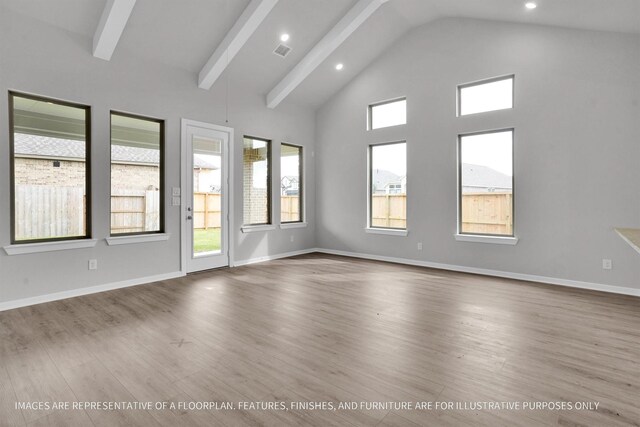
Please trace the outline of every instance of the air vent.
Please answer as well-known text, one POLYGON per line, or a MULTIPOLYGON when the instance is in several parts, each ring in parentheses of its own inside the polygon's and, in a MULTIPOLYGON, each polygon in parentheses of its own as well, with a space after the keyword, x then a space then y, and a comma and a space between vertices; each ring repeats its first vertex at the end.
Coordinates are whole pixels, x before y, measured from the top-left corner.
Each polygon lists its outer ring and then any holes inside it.
POLYGON ((273 52, 277 55, 284 58, 285 57, 290 53, 291 49, 291 48, 283 44, 279 44, 273 52))

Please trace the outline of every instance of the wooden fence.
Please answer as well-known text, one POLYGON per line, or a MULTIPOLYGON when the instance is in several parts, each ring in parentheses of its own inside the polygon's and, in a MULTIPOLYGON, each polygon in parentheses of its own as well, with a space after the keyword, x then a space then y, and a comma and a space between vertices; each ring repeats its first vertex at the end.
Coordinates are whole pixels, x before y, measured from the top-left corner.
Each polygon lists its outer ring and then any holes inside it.
POLYGON ((155 190, 118 190, 112 192, 111 199, 111 233, 128 233, 135 232, 154 231, 159 229, 160 213, 160 202, 159 191, 155 190))
MULTIPOLYGON (((16 189, 16 240, 84 235, 85 201, 83 188, 18 185, 16 189)), ((462 218, 461 231, 468 233, 511 234, 513 230, 512 205, 512 193, 467 193, 462 196, 462 218)), ((130 191, 122 190, 111 195, 111 223, 113 232, 134 232, 156 230, 159 225, 159 191, 130 191)), ((372 200, 372 225, 378 227, 406 228, 406 195, 373 195, 372 200)), ((216 193, 194 193, 193 224, 196 229, 221 228, 221 195, 216 193)), ((282 222, 298 220, 300 215, 298 196, 281 196, 281 218, 282 222)))
POLYGON ((462 207, 461 211, 462 215, 461 231, 467 233, 494 234, 500 234, 511 235, 513 231, 512 202, 513 198, 512 193, 498 192, 493 193, 465 193, 462 197, 462 207))
POLYGON ((15 240, 24 240, 76 236, 83 236, 85 232, 85 208, 84 189, 80 187, 60 187, 36 185, 17 185, 15 195, 15 240))
POLYGON ((373 195, 371 202, 372 221, 371 225, 375 227, 398 228, 406 228, 406 194, 383 194, 381 195, 373 195))
POLYGON ((299 196, 281 196, 281 222, 285 222, 300 221, 300 209, 299 196))
POLYGON ((193 219, 193 225, 194 229, 200 229, 221 228, 221 193, 216 193, 194 192, 193 219))
MULTIPOLYGON (((502 234, 512 234, 513 229, 512 206, 512 193, 467 193, 462 195, 462 218, 461 231, 467 233, 502 234)), ((372 196, 372 226, 379 227, 406 228, 406 194, 392 195, 382 194, 372 196)))

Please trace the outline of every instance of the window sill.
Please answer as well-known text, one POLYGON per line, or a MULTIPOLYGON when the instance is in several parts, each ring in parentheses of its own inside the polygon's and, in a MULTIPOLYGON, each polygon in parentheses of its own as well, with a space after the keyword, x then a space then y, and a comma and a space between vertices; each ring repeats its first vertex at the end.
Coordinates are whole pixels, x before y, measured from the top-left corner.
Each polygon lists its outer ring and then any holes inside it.
POLYGON ((369 227, 365 229, 366 233, 373 234, 377 234, 395 236, 403 236, 403 237, 408 235, 408 231, 405 229, 400 229, 378 228, 373 228, 369 227))
POLYGON ((303 228, 307 227, 308 224, 305 222, 291 222, 289 223, 281 223, 280 225, 280 229, 288 229, 303 228))
POLYGON ((240 230, 244 233, 258 232, 275 230, 276 229, 275 225, 270 224, 268 225, 252 225, 242 226, 240 230))
POLYGON ((88 248, 95 247, 97 243, 97 239, 84 239, 80 240, 74 240, 50 242, 19 244, 10 245, 3 248, 8 256, 17 255, 49 252, 65 250, 88 248))
POLYGON ((144 234, 140 235, 120 236, 114 236, 106 238, 105 239, 108 245, 111 246, 142 243, 161 241, 166 241, 170 239, 170 234, 166 233, 158 233, 156 234, 144 234))
POLYGON ((519 239, 516 237, 487 236, 481 235, 455 234, 455 240, 464 242, 485 243, 493 244, 510 245, 516 245, 519 239))

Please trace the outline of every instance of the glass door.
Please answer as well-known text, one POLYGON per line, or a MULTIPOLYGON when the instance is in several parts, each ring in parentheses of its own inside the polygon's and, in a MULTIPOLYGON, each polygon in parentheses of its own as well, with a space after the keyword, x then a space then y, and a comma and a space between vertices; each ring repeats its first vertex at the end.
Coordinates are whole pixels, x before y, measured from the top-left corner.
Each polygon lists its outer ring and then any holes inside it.
POLYGON ((229 265, 229 203, 228 199, 229 151, 229 132, 216 129, 216 126, 206 127, 191 124, 187 124, 186 130, 187 172, 187 192, 184 201, 184 217, 186 234, 187 272, 206 270, 229 265))

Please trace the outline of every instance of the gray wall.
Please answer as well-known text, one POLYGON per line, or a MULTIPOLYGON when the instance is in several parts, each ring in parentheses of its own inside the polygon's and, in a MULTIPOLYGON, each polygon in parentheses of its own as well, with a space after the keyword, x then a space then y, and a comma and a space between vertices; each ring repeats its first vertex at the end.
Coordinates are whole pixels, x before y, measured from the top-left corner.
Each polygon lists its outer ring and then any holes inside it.
POLYGON ((438 21, 418 28, 409 33, 319 110, 317 117, 317 217, 317 245, 323 248, 612 285, 640 288, 640 257, 614 233, 613 226, 640 227, 640 36, 590 32, 462 19, 438 21), (520 241, 516 247, 454 241, 456 229, 456 134, 514 126, 515 130, 515 228, 520 241), (366 234, 366 146, 371 143, 408 140, 408 238, 366 234), (456 118, 456 84, 512 73, 516 75, 516 108, 510 110, 456 118), (367 132, 365 128, 367 104, 406 95, 408 102, 408 125, 367 132), (601 270, 603 257, 613 259, 612 271, 601 270), (424 251, 417 251, 417 242, 424 242, 424 251))
MULTIPOLYGON (((101 239, 95 248, 63 251, 29 255, 8 256, 0 249, 0 303, 40 295, 176 272, 180 270, 180 211, 178 207, 166 206, 166 231, 172 235, 169 241, 109 247, 103 239, 109 234, 109 110, 113 109, 166 119, 166 176, 165 197, 171 201, 171 187, 180 187, 180 119, 184 118, 225 125, 225 84, 218 84, 209 92, 197 88, 195 73, 141 60, 122 50, 117 51, 110 63, 91 56, 91 39, 51 27, 46 24, 4 10, 0 15, 0 135, 0 247, 10 244, 9 193, 9 164, 7 91, 11 89, 92 105, 92 153, 93 237, 101 239), (91 258, 99 259, 98 271, 88 271, 87 261, 91 258)), ((266 109, 263 95, 249 93, 230 82, 230 126, 235 128, 235 193, 234 220, 235 260, 242 260, 308 248, 315 246, 314 213, 314 186, 310 185, 306 194, 309 225, 306 229, 280 230, 242 235, 239 228, 242 222, 242 134, 269 138, 274 141, 273 166, 274 177, 279 177, 279 142, 286 141, 305 146, 307 155, 306 180, 314 183, 314 163, 310 156, 314 148, 315 114, 307 109, 284 105, 275 111, 266 109), (295 243, 290 242, 290 235, 295 235, 295 243)), ((274 217, 279 218, 279 200, 274 198, 274 217)), ((274 193, 279 194, 278 179, 274 179, 274 193)))

